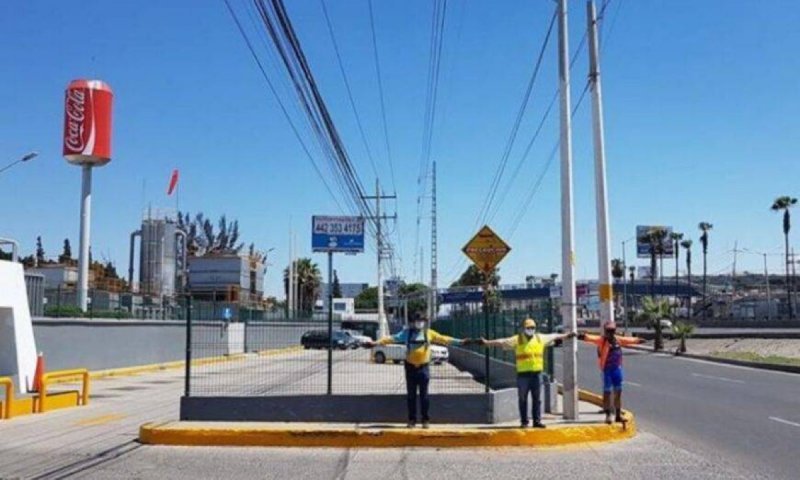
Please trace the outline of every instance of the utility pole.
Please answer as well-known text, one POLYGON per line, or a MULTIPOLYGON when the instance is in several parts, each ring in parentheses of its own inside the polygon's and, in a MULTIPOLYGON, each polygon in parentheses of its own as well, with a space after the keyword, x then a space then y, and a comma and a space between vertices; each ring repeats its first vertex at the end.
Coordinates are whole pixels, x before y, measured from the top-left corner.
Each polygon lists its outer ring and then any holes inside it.
POLYGON ((736 271, 738 252, 738 241, 736 239, 733 252, 734 256, 733 261, 731 283, 731 295, 728 309, 729 316, 732 312, 732 309, 735 298, 736 284, 736 271))
POLYGON ((432 211, 431 234, 431 278, 429 308, 429 318, 432 323, 438 315, 437 294, 438 270, 438 249, 437 226, 437 191, 436 168, 436 161, 432 161, 432 211))
POLYGON ((595 165, 596 219, 598 257, 598 268, 601 327, 614 321, 613 285, 611 281, 610 258, 610 240, 608 216, 606 170, 601 79, 600 73, 596 10, 594 0, 588 0, 587 5, 587 13, 589 36, 590 71, 589 78, 592 95, 593 136, 595 165))
POLYGON ((290 243, 289 248, 289 263, 287 281, 287 314, 290 318, 294 318, 294 256, 293 233, 290 225, 289 240, 290 243))
POLYGON ((395 220, 397 215, 387 216, 381 214, 381 200, 386 199, 396 199, 396 195, 381 195, 380 184, 376 177, 375 187, 376 191, 376 196, 364 196, 363 199, 374 199, 376 202, 376 215, 369 220, 375 220, 377 227, 376 235, 377 253, 377 276, 379 335, 381 337, 388 335, 389 330, 385 312, 384 301, 383 274, 382 271, 382 262, 385 254, 383 242, 382 224, 384 220, 390 219, 395 220))
POLYGON ((771 297, 769 276, 768 272, 767 263, 767 253, 763 253, 765 280, 766 288, 768 319, 770 322, 772 318, 771 313, 771 297))
MULTIPOLYGON (((574 270, 573 194, 572 175, 571 115, 570 94, 570 67, 568 37, 567 6, 566 0, 558 0, 559 52, 560 131, 561 190, 562 268, 562 316, 564 324, 572 332, 577 331, 574 270)), ((577 338, 572 338, 566 341, 562 349, 564 357, 563 362, 564 377, 563 381, 564 419, 575 420, 579 419, 577 377, 577 338)))

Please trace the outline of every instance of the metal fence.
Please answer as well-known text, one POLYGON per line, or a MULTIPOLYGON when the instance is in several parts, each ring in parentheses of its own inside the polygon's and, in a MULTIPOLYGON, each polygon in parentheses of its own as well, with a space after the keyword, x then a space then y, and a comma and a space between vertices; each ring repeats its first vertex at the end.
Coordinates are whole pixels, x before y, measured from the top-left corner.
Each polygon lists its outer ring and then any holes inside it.
MULTIPOLYGON (((191 348, 187 356, 186 396, 225 397, 248 397, 259 396, 400 394, 405 392, 405 345, 387 345, 370 349, 361 347, 357 332, 341 330, 341 322, 337 321, 332 325, 333 342, 329 341, 327 322, 292 322, 290 318, 279 321, 256 320, 227 324, 225 332, 193 331, 188 322, 187 337, 191 348), (201 364, 192 364, 191 359, 201 355, 223 360, 201 364)), ((480 365, 477 370, 466 367, 455 360, 466 353, 474 357, 493 358, 514 364, 513 352, 478 347, 432 346, 430 393, 435 394, 483 393, 491 382, 491 372, 480 365)), ((538 319, 544 332, 554 330, 552 308, 548 301, 539 307, 498 313, 461 315, 438 320, 430 327, 440 333, 458 338, 507 337, 519 332, 522 321, 530 315, 538 319)), ((552 353, 548 353, 546 368, 552 367, 552 353)))

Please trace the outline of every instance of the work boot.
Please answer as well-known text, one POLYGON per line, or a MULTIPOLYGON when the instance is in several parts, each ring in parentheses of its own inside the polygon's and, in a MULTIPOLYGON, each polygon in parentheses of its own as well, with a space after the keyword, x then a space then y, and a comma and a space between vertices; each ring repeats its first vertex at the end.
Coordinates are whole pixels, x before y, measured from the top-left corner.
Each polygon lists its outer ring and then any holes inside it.
POLYGON ((607 409, 605 419, 605 423, 610 425, 611 424, 613 423, 612 419, 613 419, 612 413, 609 409, 608 411, 607 409))
POLYGON ((545 429, 546 427, 544 424, 539 421, 540 422, 535 422, 533 423, 533 427, 539 429, 545 429))
POLYGON ((620 423, 624 423, 625 421, 621 413, 618 412, 616 415, 615 420, 615 422, 620 423))
POLYGON ((425 429, 429 429, 430 426, 428 421, 423 421, 422 424, 422 428, 425 429))
POLYGON ((529 426, 529 422, 527 421, 521 421, 520 426, 520 428, 528 428, 529 426))
POLYGON ((414 421, 409 421, 406 426, 408 427, 406 428, 415 428, 416 426, 416 422, 414 421))

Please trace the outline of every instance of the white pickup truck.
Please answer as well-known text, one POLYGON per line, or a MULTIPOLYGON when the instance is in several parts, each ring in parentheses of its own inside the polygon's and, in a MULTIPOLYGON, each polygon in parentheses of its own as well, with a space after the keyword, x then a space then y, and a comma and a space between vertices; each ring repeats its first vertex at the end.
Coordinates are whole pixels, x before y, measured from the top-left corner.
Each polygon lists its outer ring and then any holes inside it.
MULTIPOLYGON (((399 364, 405 360, 406 356, 406 346, 401 344, 391 344, 389 345, 379 345, 374 347, 372 354, 373 359, 375 363, 383 364, 389 361, 399 364)), ((432 363, 439 365, 448 361, 449 357, 449 352, 446 347, 433 344, 429 346, 431 350, 431 359, 432 363)))

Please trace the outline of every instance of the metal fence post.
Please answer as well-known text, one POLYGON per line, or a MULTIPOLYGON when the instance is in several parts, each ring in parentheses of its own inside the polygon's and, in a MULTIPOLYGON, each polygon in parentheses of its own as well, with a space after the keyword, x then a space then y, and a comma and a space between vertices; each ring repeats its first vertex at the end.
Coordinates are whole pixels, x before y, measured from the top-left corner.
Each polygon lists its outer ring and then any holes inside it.
POLYGON ((191 372, 192 350, 192 331, 191 308, 191 296, 187 294, 186 301, 186 340, 185 363, 185 372, 184 395, 189 398, 190 394, 190 388, 191 384, 190 380, 191 372))
POLYGON ((332 395, 332 366, 333 360, 332 356, 333 348, 333 281, 332 277, 333 269, 333 252, 329 250, 328 255, 328 337, 329 343, 328 348, 327 371, 327 394, 332 395))

